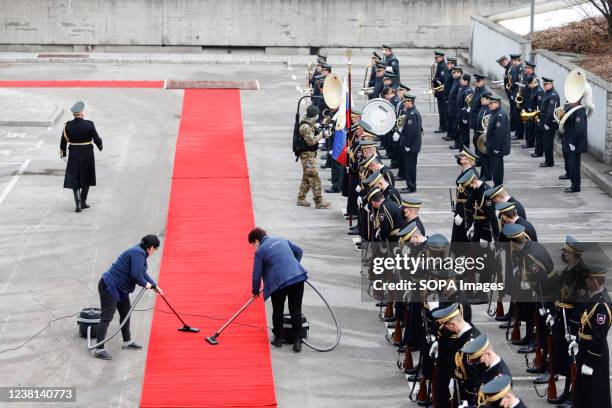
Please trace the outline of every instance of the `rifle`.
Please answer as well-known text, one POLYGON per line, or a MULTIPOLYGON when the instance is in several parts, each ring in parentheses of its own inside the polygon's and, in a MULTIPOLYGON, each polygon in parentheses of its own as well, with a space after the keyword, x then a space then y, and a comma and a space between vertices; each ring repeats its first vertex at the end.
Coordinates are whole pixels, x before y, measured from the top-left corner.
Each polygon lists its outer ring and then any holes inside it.
MULTIPOLYGON (((574 395, 575 391, 575 384, 577 376, 577 372, 576 357, 573 351, 571 355, 572 361, 570 368, 570 375, 572 395, 574 395)), ((565 333, 566 339, 570 338, 571 334, 570 334, 566 316, 565 308, 562 308, 563 314, 565 333)))

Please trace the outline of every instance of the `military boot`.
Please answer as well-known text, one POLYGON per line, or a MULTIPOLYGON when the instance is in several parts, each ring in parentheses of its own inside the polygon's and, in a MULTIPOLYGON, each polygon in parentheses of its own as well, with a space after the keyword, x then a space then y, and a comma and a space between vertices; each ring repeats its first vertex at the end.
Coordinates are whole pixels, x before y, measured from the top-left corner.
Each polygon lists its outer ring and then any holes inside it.
POLYGON ((331 206, 331 202, 323 199, 322 198, 315 203, 315 208, 318 209, 325 209, 330 207, 331 206))
POLYGON ((305 199, 298 199, 296 205, 299 206, 310 207, 311 205, 311 203, 305 199))

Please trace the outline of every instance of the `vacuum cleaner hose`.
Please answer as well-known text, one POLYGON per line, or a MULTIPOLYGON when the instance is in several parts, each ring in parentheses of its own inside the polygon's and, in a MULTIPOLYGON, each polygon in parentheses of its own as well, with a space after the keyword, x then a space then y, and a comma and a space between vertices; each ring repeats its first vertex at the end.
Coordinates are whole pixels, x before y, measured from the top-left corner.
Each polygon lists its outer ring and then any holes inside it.
POLYGON ((92 345, 91 342, 91 325, 87 329, 87 344, 88 350, 91 350, 99 346, 104 344, 109 341, 113 338, 118 334, 129 319, 131 315, 139 301, 146 291, 146 287, 143 287, 138 294, 135 299, 133 303, 124 320, 120 324, 118 328, 112 335, 97 343, 92 345))
POLYGON ((332 350, 336 348, 340 341, 341 337, 341 329, 339 325, 338 321, 331 307, 323 295, 318 291, 316 287, 311 284, 307 279, 306 282, 319 296, 325 304, 330 312, 335 324, 336 328, 336 339, 332 346, 326 347, 322 347, 316 346, 303 339, 302 342, 307 346, 312 349, 316 351, 323 352, 327 352, 332 350))

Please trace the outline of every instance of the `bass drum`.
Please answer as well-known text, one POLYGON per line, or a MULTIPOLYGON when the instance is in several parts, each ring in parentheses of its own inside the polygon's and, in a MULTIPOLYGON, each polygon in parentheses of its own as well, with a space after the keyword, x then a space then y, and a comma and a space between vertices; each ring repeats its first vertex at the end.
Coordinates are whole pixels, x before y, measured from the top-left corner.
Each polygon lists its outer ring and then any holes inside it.
POLYGON ((372 133, 378 136, 384 135, 391 131, 394 127, 396 122, 396 112, 394 106, 387 100, 380 98, 376 98, 367 103, 362 110, 362 120, 370 125, 372 133))

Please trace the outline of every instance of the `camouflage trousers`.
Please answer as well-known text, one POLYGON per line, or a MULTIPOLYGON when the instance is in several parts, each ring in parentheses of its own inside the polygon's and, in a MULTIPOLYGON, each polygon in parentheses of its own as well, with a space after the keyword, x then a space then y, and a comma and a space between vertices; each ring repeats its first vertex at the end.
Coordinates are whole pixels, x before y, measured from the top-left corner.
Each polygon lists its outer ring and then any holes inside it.
POLYGON ((321 182, 317 170, 316 152, 304 152, 299 155, 302 165, 303 171, 303 175, 298 194, 298 200, 304 200, 308 192, 312 189, 313 196, 315 203, 319 203, 322 199, 321 188, 321 182))

